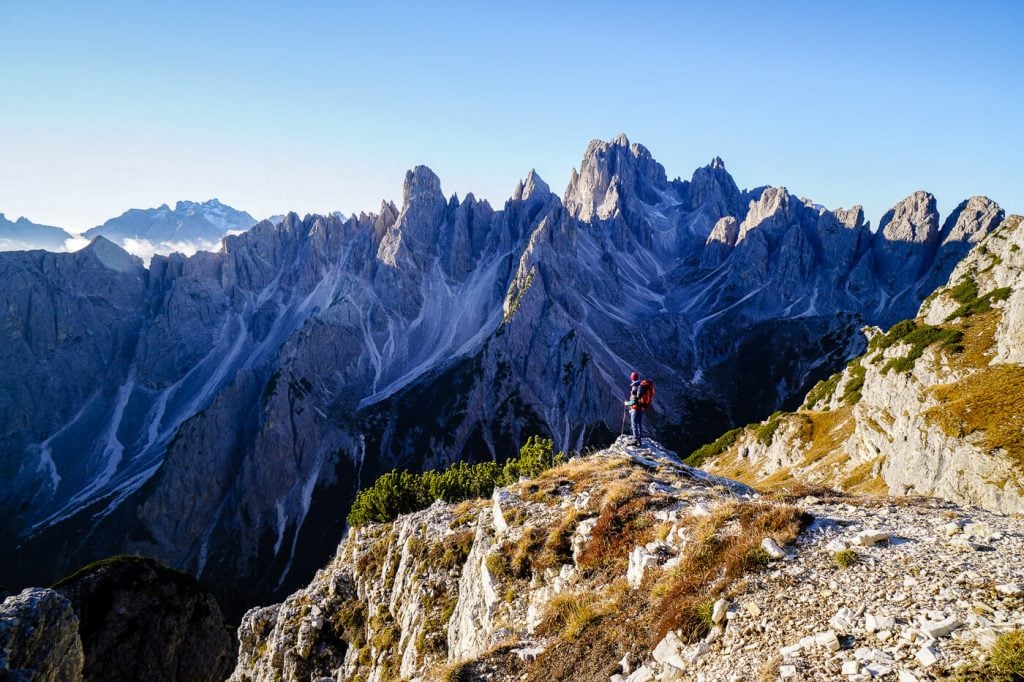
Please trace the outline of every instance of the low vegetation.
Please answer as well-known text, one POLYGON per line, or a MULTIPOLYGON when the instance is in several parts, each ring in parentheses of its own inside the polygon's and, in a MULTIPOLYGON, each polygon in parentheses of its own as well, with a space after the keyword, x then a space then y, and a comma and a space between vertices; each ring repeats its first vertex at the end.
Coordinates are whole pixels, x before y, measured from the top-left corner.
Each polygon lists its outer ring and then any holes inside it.
POLYGON ((960 682, 1019 682, 1024 681, 1024 630, 1017 629, 998 636, 987 661, 979 662, 957 670, 946 678, 960 682))
POLYGON ((634 547, 643 545, 655 539, 655 530, 651 512, 668 502, 665 497, 640 494, 640 489, 628 489, 622 485, 622 494, 606 495, 602 508, 588 542, 578 558, 578 565, 585 570, 612 575, 625 571, 629 553, 634 547))
POLYGON ((718 456, 730 448, 744 431, 744 427, 739 427, 728 431, 713 442, 702 446, 689 455, 684 461, 688 464, 695 467, 701 467, 705 460, 718 456))
POLYGON ((855 550, 848 549, 838 551, 833 555, 833 559, 837 566, 844 568, 849 568, 858 563, 860 559, 859 555, 855 550))
MULTIPOLYGON (((901 343, 910 347, 904 356, 887 359, 881 370, 883 375, 891 371, 902 373, 910 371, 929 346, 938 343, 945 349, 953 353, 963 352, 962 340, 964 334, 958 330, 923 324, 919 324, 913 320, 904 320, 895 324, 887 333, 874 337, 869 344, 869 351, 881 351, 901 343)), ((885 358, 880 353, 871 360, 876 364, 885 358)))
POLYGON ((792 542, 809 522, 809 517, 797 507, 756 502, 736 502, 722 506, 701 520, 692 531, 692 548, 657 588, 662 597, 655 611, 659 616, 656 625, 656 642, 671 630, 678 630, 685 641, 694 642, 706 635, 711 626, 706 609, 738 578, 764 565, 765 558, 760 546, 763 537, 771 537, 781 545, 792 542))
POLYGON ((973 315, 991 310, 994 302, 1006 300, 1009 296, 1012 290, 1008 287, 997 288, 983 295, 979 295, 979 288, 976 281, 968 276, 955 286, 947 290, 946 294, 959 304, 959 307, 947 316, 946 321, 951 321, 957 318, 969 317, 973 315))
POLYGON ((820 404, 827 404, 831 401, 843 376, 843 372, 839 372, 832 375, 827 379, 819 381, 808 393, 803 405, 803 409, 813 409, 820 404))
POLYGON ((844 393, 842 397, 842 402, 846 405, 851 406, 856 404, 861 400, 863 387, 865 383, 866 373, 866 367, 863 365, 861 357, 851 361, 848 366, 849 377, 844 387, 844 393))
POLYGON ((470 464, 460 462, 442 471, 428 471, 418 474, 403 470, 395 470, 383 475, 371 486, 358 492, 348 517, 349 526, 355 527, 371 523, 382 523, 392 521, 400 515, 424 509, 437 500, 453 502, 490 496, 495 488, 511 484, 523 477, 533 477, 564 461, 564 453, 554 454, 552 440, 532 437, 522 447, 518 456, 500 464, 493 462, 470 464))
POLYGON ((558 629, 562 640, 570 642, 575 641, 587 628, 596 623, 610 611, 609 604, 603 603, 598 596, 590 592, 563 592, 552 599, 547 606, 548 612, 548 621, 547 625, 558 629))

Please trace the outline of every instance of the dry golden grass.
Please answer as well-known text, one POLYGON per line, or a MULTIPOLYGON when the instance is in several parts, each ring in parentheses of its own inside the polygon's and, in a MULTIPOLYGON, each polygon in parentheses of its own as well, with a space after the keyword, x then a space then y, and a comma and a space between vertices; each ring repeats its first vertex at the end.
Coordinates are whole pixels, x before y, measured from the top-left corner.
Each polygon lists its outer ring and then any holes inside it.
POLYGON ((710 624, 705 618, 706 606, 724 592, 728 586, 765 563, 766 558, 759 545, 764 537, 773 537, 781 546, 792 542, 810 518, 797 507, 756 502, 737 502, 720 506, 710 515, 698 518, 690 530, 692 543, 682 562, 665 578, 668 584, 661 587, 664 594, 655 610, 658 615, 655 641, 659 641, 669 630, 679 630, 686 641, 695 641, 708 631, 710 624), (722 531, 733 524, 738 525, 738 532, 728 533, 722 531))
POLYGON ((880 473, 875 473, 875 461, 869 461, 861 464, 849 471, 847 475, 841 479, 840 484, 844 490, 872 495, 888 495, 888 487, 880 473))
POLYGON ((1024 367, 1006 364, 984 368, 956 383, 932 387, 931 392, 942 404, 925 411, 925 419, 939 426, 946 435, 963 438, 979 432, 981 445, 987 450, 1003 450, 1019 467, 1024 468, 1024 367))
POLYGON ((804 440, 811 444, 805 455, 803 465, 808 466, 841 449, 843 445, 853 433, 855 424, 852 415, 852 407, 844 406, 834 410, 826 411, 809 411, 801 414, 809 421, 810 425, 808 436, 804 440))
POLYGON ((573 509, 560 521, 551 527, 543 544, 543 548, 534 561, 534 565, 538 568, 556 567, 572 561, 572 550, 571 545, 572 537, 578 522, 578 513, 573 509))
POLYGON ((609 613, 615 605, 606 602, 592 592, 564 592, 554 597, 548 604, 546 617, 547 623, 545 628, 558 630, 561 640, 572 642, 576 640, 584 630, 609 613))
POLYGON ((658 530, 650 512, 666 502, 666 497, 637 494, 627 497, 616 494, 609 503, 604 504, 588 541, 581 552, 577 562, 580 567, 591 572, 612 575, 625 570, 629 553, 636 546, 645 544, 653 540, 658 530))
POLYGON ((542 529, 534 526, 527 526, 524 530, 510 555, 509 566, 511 576, 518 578, 528 578, 533 566, 533 559, 544 542, 545 534, 542 529))
POLYGON ((994 343, 996 329, 1003 312, 999 309, 993 309, 986 312, 977 314, 964 318, 958 318, 953 325, 963 333, 963 339, 960 344, 963 348, 962 352, 954 354, 946 354, 953 366, 971 368, 982 368, 987 367, 992 358, 991 350, 994 343))

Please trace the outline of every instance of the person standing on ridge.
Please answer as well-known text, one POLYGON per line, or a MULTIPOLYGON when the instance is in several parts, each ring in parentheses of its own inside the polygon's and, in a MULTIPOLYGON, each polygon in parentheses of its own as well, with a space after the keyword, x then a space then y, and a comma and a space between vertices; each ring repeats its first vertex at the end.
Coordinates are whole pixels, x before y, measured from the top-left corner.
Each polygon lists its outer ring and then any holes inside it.
POLYGON ((630 421, 634 440, 633 445, 638 446, 642 445, 644 413, 650 406, 654 395, 654 382, 648 379, 641 380, 637 372, 633 371, 630 376, 631 381, 629 399, 623 404, 630 409, 630 421))

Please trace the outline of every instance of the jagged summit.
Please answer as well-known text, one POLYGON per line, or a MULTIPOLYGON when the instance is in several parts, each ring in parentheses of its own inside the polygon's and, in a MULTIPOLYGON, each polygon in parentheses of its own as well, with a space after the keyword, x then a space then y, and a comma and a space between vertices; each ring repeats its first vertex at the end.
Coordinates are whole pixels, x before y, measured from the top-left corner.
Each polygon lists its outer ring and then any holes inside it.
POLYGON ((406 173, 403 188, 403 210, 412 202, 417 200, 435 201, 439 195, 443 201, 440 179, 428 166, 418 165, 406 173))

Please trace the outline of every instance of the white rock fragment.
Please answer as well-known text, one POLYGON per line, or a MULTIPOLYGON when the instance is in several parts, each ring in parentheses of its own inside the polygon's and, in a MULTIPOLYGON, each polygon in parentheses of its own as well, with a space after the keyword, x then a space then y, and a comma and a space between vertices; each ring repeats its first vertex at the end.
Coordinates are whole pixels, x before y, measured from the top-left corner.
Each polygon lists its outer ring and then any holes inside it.
POLYGON ((837 630, 844 631, 853 630, 855 619, 854 611, 848 607, 842 607, 829 621, 830 625, 837 630))
POLYGON ((933 646, 925 646, 919 650, 915 655, 915 657, 922 666, 927 668, 939 661, 938 651, 933 646))
POLYGON ((865 630, 868 632, 875 632, 883 630, 892 630, 895 626, 895 618, 890 616, 884 616, 872 614, 865 615, 865 630))
POLYGON ((653 659, 660 664, 670 666, 679 670, 683 670, 686 666, 686 662, 683 657, 682 652, 684 645, 682 641, 674 631, 670 631, 658 644, 652 653, 653 659))
POLYGON ((855 660, 849 660, 843 662, 842 667, 842 674, 847 676, 859 674, 860 670, 860 663, 855 660))
POLYGON ((859 546, 868 547, 889 539, 890 535, 886 532, 878 530, 864 530, 855 534, 851 540, 852 544, 859 546))
POLYGON ((1015 597, 1024 594, 1024 587, 1018 583, 998 584, 995 589, 998 593, 1005 596, 1015 597))
POLYGON ((950 617, 937 622, 933 621, 925 621, 920 628, 923 633, 928 637, 932 639, 938 639, 946 636, 962 626, 961 622, 952 617, 950 617))
POLYGON ((815 644, 832 652, 840 651, 841 645, 835 632, 831 630, 815 634, 815 644))
POLYGON ((512 496, 506 490, 496 489, 493 495, 493 525, 496 533, 500 534, 505 532, 508 528, 508 524, 503 513, 502 504, 508 505, 512 496))
POLYGON ((797 671, 796 666, 792 665, 783 665, 779 667, 779 675, 781 679, 793 679, 797 677, 797 671))
POLYGON ((628 682, 648 682, 654 679, 654 673, 648 666, 643 665, 632 673, 628 678, 628 682))
POLYGON ((719 599, 714 604, 712 611, 711 619, 713 623, 718 624, 725 620, 729 604, 727 600, 723 599, 719 599))
POLYGON ((969 536, 982 539, 989 539, 992 533, 991 529, 987 524, 979 522, 967 523, 963 528, 963 533, 969 536))
POLYGON ((771 559, 776 560, 784 559, 786 555, 784 551, 772 537, 765 537, 761 543, 761 548, 768 554, 771 559))
POLYGON ((634 589, 639 588, 642 583, 646 568, 652 566, 656 566, 659 560, 658 556, 647 551, 645 547, 636 546, 629 556, 627 574, 627 581, 630 587, 634 589))
POLYGON ((799 642, 795 644, 786 646, 780 649, 780 655, 783 657, 787 657, 794 656, 800 653, 803 647, 799 642))
POLYGON ((848 549, 849 545, 845 541, 840 538, 834 538, 825 545, 825 549, 831 552, 836 552, 848 549))
POLYGON ((955 521, 945 524, 942 528, 943 533, 948 537, 952 537, 962 532, 963 528, 963 524, 955 521))
POLYGON ((916 675, 909 671, 901 669, 898 674, 898 682, 919 682, 919 681, 916 675))

